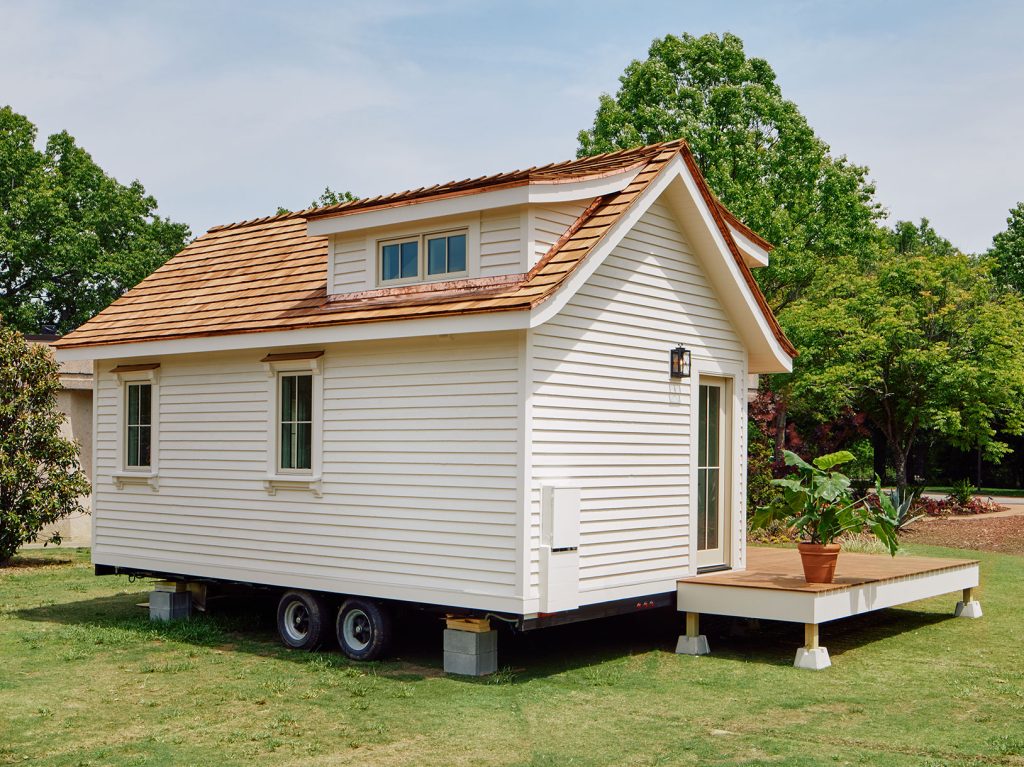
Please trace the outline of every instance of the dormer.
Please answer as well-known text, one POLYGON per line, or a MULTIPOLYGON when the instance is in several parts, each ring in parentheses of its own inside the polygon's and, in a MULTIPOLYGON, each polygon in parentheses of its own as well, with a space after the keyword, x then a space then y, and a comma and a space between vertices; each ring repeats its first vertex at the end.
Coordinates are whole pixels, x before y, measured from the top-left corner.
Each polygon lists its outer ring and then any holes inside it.
POLYGON ((328 237, 327 294, 335 299, 435 283, 439 290, 459 281, 520 276, 528 272, 589 208, 596 198, 621 191, 635 178, 642 164, 625 167, 597 167, 587 174, 576 162, 572 172, 559 172, 560 165, 459 182, 307 212, 307 234, 328 237))

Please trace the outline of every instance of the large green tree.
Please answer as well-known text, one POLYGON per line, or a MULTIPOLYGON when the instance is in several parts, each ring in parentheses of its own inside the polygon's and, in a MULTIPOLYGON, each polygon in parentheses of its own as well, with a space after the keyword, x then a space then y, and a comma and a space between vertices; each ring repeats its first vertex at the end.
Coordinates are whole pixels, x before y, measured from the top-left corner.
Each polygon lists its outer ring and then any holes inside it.
POLYGON ((1010 450, 999 435, 1024 433, 1024 300, 1021 296, 998 285, 986 263, 972 260, 935 233, 926 220, 919 225, 901 221, 887 236, 882 253, 869 269, 847 273, 801 298, 788 313, 788 331, 801 352, 790 393, 794 408, 820 423, 836 418, 845 407, 863 412, 886 437, 898 483, 905 486, 907 458, 916 440, 927 431, 962 449, 980 448, 987 458, 997 461, 1010 450))
POLYGON ((776 245, 769 268, 757 270, 757 277, 775 311, 781 311, 800 298, 811 286, 820 272, 847 258, 863 263, 872 258, 878 231, 875 223, 881 214, 865 169, 830 154, 829 147, 817 136, 794 103, 784 98, 772 69, 764 59, 746 56, 742 41, 733 34, 693 36, 688 34, 655 39, 645 60, 633 60, 620 78, 620 88, 614 96, 602 94, 592 128, 580 132, 578 155, 583 156, 678 138, 686 139, 713 191, 739 218, 776 245))
POLYGON ((107 175, 66 131, 50 136, 42 150, 36 147, 37 128, 29 119, 6 107, 0 109, 0 313, 12 325, 26 332, 37 332, 43 326, 51 326, 63 334, 90 318, 180 250, 191 235, 187 226, 156 215, 157 202, 137 180, 126 186, 107 175))
MULTIPOLYGON (((79 446, 61 435, 61 426, 66 416, 57 409, 56 397, 60 387, 57 365, 47 346, 28 343, 20 333, 0 321, 0 565, 10 558, 21 544, 34 540, 44 527, 82 509, 80 497, 89 493, 89 482, 79 466, 79 446)), ((58 535, 50 539, 59 542, 58 535)))
POLYGON ((1006 229, 994 236, 992 246, 986 254, 992 260, 994 273, 1002 283, 1024 293, 1024 202, 1020 202, 1009 212, 1006 229))

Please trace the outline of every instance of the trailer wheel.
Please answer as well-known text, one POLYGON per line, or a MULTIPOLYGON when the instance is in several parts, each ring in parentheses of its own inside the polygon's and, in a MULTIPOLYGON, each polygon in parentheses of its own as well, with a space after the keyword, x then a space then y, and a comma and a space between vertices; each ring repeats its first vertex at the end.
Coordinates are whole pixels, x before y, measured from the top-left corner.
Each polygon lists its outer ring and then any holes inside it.
POLYGON ((339 609, 336 623, 337 639, 343 654, 354 660, 365 661, 376 660, 384 656, 388 650, 392 639, 391 617, 387 609, 378 602, 355 598, 350 598, 339 609))
POLYGON ((277 612, 277 625, 281 640, 289 648, 306 651, 314 651, 324 643, 329 612, 328 607, 322 597, 308 591, 287 591, 280 599, 277 612))

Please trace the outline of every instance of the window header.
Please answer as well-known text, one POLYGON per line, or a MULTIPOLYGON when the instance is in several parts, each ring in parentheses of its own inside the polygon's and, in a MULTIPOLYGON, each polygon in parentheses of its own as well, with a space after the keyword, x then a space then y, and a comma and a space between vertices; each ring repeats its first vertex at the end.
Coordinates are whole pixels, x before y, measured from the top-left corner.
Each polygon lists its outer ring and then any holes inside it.
POLYGON ((324 353, 323 349, 316 351, 297 352, 281 353, 270 353, 260 360, 262 363, 283 362, 301 360, 310 360, 322 357, 324 353))

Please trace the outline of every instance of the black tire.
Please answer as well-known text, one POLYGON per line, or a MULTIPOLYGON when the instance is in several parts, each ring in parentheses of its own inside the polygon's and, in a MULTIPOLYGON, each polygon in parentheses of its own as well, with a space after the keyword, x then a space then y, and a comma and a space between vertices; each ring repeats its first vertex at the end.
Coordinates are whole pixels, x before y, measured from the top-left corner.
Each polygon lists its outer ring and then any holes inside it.
POLYGON ((389 650, 393 636, 391 616, 387 608, 375 601, 357 598, 350 598, 343 603, 337 614, 336 629, 338 643, 343 653, 352 660, 369 661, 381 659, 389 650))
POLYGON ((322 596, 305 591, 294 590, 284 593, 279 602, 277 612, 277 625, 280 638, 283 644, 292 649, 310 652, 320 648, 329 634, 329 608, 322 596))

